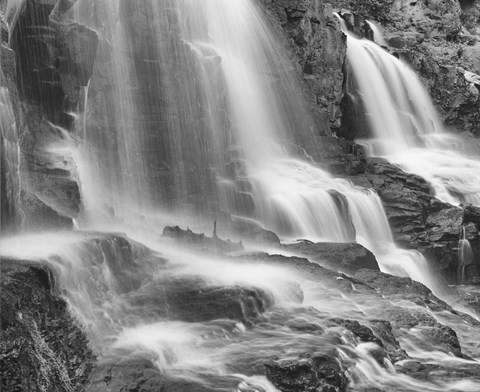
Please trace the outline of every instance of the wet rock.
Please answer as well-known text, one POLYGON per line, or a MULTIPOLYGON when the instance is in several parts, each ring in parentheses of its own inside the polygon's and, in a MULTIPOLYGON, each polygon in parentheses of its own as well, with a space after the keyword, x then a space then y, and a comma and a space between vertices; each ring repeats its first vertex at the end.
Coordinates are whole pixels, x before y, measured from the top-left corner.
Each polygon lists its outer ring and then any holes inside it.
POLYGON ((265 365, 266 376, 276 388, 283 392, 315 391, 324 392, 337 392, 346 391, 348 382, 346 375, 334 353, 320 354, 306 355, 296 360, 273 360, 265 365))
POLYGON ((361 324, 357 320, 352 320, 336 318, 326 320, 326 326, 340 326, 346 329, 352 333, 363 342, 370 342, 375 343, 380 346, 384 346, 381 340, 375 336, 371 329, 361 324))
POLYGON ((73 229, 73 221, 71 218, 60 215, 60 214, 32 193, 23 191, 22 194, 22 202, 24 210, 27 212, 22 225, 31 229, 73 229))
POLYGON ((57 295, 52 272, 46 267, 39 265, 34 266, 27 263, 1 259, 1 287, 0 296, 2 312, 1 319, 2 340, 0 347, 1 389, 7 391, 43 391, 68 392, 74 390, 82 390, 95 360, 88 344, 86 337, 68 311, 66 302, 57 295))
POLYGON ((226 235, 230 235, 241 238, 247 241, 251 241, 262 244, 274 246, 278 246, 280 243, 278 236, 273 232, 262 227, 262 226, 259 222, 252 219, 238 217, 223 213, 217 215, 218 231, 226 235))
POLYGON ((172 227, 168 226, 163 229, 163 236, 175 239, 179 242, 182 242, 194 248, 203 249, 225 253, 243 250, 243 246, 241 242, 237 243, 234 243, 229 240, 223 240, 217 237, 216 232, 216 221, 215 226, 214 233, 212 237, 205 236, 205 234, 199 234, 195 233, 189 229, 184 230, 177 226, 172 227))
POLYGON ((434 296, 431 290, 422 284, 407 277, 399 277, 376 271, 365 269, 357 272, 353 278, 373 288, 385 297, 397 299, 409 300, 421 306, 427 307, 433 310, 439 311, 451 309, 445 302, 434 296))
POLYGON ((475 206, 471 205, 467 205, 465 206, 464 207, 464 223, 473 223, 478 227, 480 227, 480 207, 475 206))
POLYGON ((393 331, 392 325, 389 321, 385 320, 375 319, 369 319, 368 323, 372 331, 377 338, 382 342, 382 346, 389 357, 392 363, 402 360, 408 357, 407 353, 402 349, 393 331))
POLYGON ((130 293, 127 298, 128 301, 142 319, 151 319, 152 321, 160 319, 177 320, 189 322, 199 322, 223 319, 237 320, 247 325, 253 325, 258 317, 273 305, 273 297, 266 291, 253 287, 244 287, 237 285, 226 286, 216 285, 196 277, 177 277, 166 275, 146 282, 134 292, 130 293))
POLYGON ((282 245, 282 248, 290 252, 298 254, 307 257, 309 260, 314 261, 331 269, 340 271, 349 274, 353 274, 360 269, 367 268, 374 270, 379 270, 378 264, 374 255, 366 248, 359 244, 353 243, 349 244, 337 243, 312 243, 309 241, 302 241, 294 244, 282 245))

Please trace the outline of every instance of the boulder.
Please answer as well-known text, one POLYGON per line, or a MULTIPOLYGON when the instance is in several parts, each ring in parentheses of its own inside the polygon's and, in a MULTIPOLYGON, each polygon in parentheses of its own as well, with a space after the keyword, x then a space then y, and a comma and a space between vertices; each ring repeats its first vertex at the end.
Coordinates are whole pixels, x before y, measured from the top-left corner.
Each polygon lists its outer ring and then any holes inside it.
POLYGON ((342 392, 347 390, 348 380, 346 375, 334 351, 324 354, 320 354, 306 355, 296 360, 290 360, 274 359, 265 365, 266 376, 276 388, 283 392, 317 391, 320 392, 342 392))
POLYGON ((371 252, 360 244, 352 243, 313 243, 304 240, 293 244, 282 245, 282 248, 290 252, 306 257, 310 260, 325 266, 333 270, 344 272, 348 274, 353 274, 360 269, 367 268, 378 271, 379 267, 375 257, 371 252))

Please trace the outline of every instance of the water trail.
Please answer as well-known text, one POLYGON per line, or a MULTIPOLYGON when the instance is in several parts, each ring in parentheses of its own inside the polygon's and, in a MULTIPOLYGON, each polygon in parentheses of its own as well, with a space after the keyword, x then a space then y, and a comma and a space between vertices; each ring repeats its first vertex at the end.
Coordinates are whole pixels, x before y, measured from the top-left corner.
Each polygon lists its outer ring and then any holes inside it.
POLYGON ((366 22, 371 30, 373 34, 373 41, 379 45, 382 46, 387 46, 387 44, 379 28, 376 24, 372 22, 367 20, 366 22))
POLYGON ((458 246, 458 258, 459 262, 457 272, 457 284, 464 284, 465 272, 465 267, 473 263, 474 259, 473 253, 471 245, 469 241, 466 237, 466 231, 465 226, 462 226, 462 230, 460 236, 458 246))
POLYGON ((407 65, 369 40, 360 40, 348 33, 347 40, 348 49, 347 54, 357 87, 366 110, 372 133, 372 139, 357 140, 365 146, 368 154, 372 156, 381 156, 398 165, 408 172, 419 175, 432 184, 437 198, 455 205, 462 203, 480 204, 480 161, 468 155, 468 151, 462 150, 468 143, 460 138, 446 132, 425 89, 416 75, 407 65))

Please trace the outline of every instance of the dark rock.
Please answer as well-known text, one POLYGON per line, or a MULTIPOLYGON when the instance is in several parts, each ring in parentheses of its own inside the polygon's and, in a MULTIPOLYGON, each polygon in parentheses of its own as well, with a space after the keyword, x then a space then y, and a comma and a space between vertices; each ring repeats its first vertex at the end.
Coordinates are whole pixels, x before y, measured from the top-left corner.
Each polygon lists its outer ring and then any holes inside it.
POLYGON ((366 268, 379 271, 378 264, 374 255, 367 249, 360 244, 352 243, 348 244, 338 243, 311 243, 307 241, 302 241, 294 244, 282 245, 282 248, 294 253, 307 257, 309 260, 314 261, 331 269, 340 271, 349 274, 353 274, 360 269, 366 268))
POLYGON ((480 225, 480 207, 475 206, 471 205, 468 205, 464 206, 464 223, 474 223, 479 229, 480 225))
POLYGON ((1 288, 0 295, 2 312, 1 317, 2 342, 0 346, 1 389, 7 391, 64 391, 81 390, 86 382, 95 360, 89 347, 86 337, 72 317, 69 315, 66 302, 57 295, 53 275, 48 268, 38 265, 34 266, 17 260, 13 261, 2 259, 1 264, 1 288))
POLYGON ((372 319, 367 320, 371 329, 377 338, 381 340, 383 348, 390 358, 391 362, 394 363, 400 360, 402 360, 408 357, 406 353, 401 347, 394 334, 391 323, 386 320, 372 319))
POLYGON ((266 376, 272 383, 276 387, 283 392, 317 391, 321 392, 346 391, 348 381, 346 375, 334 353, 322 354, 306 355, 296 360, 273 360, 265 365, 266 376))
POLYGON ((371 329, 361 324, 357 320, 352 320, 336 318, 326 320, 326 326, 340 326, 350 331, 363 342, 370 342, 375 343, 381 347, 384 345, 381 340, 375 336, 371 329))

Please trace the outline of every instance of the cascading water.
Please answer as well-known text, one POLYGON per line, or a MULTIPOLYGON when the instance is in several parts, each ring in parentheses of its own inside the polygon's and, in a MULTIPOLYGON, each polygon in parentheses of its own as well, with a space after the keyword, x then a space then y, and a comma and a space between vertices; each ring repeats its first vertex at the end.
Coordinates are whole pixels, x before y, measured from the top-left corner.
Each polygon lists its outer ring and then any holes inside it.
POLYGON ((373 135, 372 139, 362 139, 357 142, 366 146, 367 153, 372 156, 381 156, 405 170, 423 177, 432 184, 437 198, 452 204, 468 203, 480 206, 480 161, 468 155, 468 149, 461 151, 469 143, 446 132, 429 97, 419 79, 407 65, 369 40, 361 40, 347 33, 348 45, 347 57, 354 76, 355 82, 361 97, 373 135))
MULTIPOLYGON (((395 371, 388 357, 377 363, 375 343, 361 344, 336 318, 350 318, 369 324, 404 305, 421 315, 418 332, 399 327, 401 338, 415 343, 422 338, 430 344, 429 328, 440 315, 406 300, 383 298, 372 289, 340 276, 297 258, 298 266, 256 261, 248 257, 237 259, 195 253, 160 236, 158 221, 152 221, 147 214, 162 214, 171 209, 167 220, 178 222, 181 212, 191 207, 190 223, 210 203, 257 220, 287 240, 299 238, 340 242, 359 241, 375 253, 384 271, 412 277, 433 286, 420 254, 395 248, 380 198, 374 193, 333 177, 291 146, 311 139, 314 129, 289 65, 257 6, 249 0, 77 1, 73 17, 99 32, 101 47, 94 74, 83 96, 85 102, 77 119, 77 133, 84 139, 75 153, 82 191, 83 216, 78 223, 80 228, 121 230, 144 246, 119 235, 95 232, 53 233, 2 239, 0 251, 2 257, 47 263, 57 274, 59 290, 65 295, 71 310, 84 326, 101 361, 117 363, 141 356, 153 361, 164 377, 202 384, 207 390, 278 391, 262 374, 264 360, 280 355, 288 368, 291 358, 299 358, 302 367, 310 356, 332 353, 335 361, 352 370, 347 374, 355 391, 371 387, 410 391, 478 390, 480 380, 463 381, 457 374, 423 382, 395 371)), ((436 357, 432 346, 425 350, 425 363, 441 366, 451 356, 446 348, 436 357)), ((464 325, 454 313, 447 321, 467 338, 471 324, 464 325)), ((467 340, 463 351, 468 355, 478 355, 475 344, 467 340)), ((475 360, 465 359, 466 366, 476 366, 475 360)))
POLYGON ((469 241, 466 237, 466 231, 465 226, 462 226, 462 230, 459 241, 458 248, 458 254, 459 262, 457 276, 459 277, 457 284, 464 284, 465 278, 465 268, 474 262, 474 259, 471 245, 469 241))

